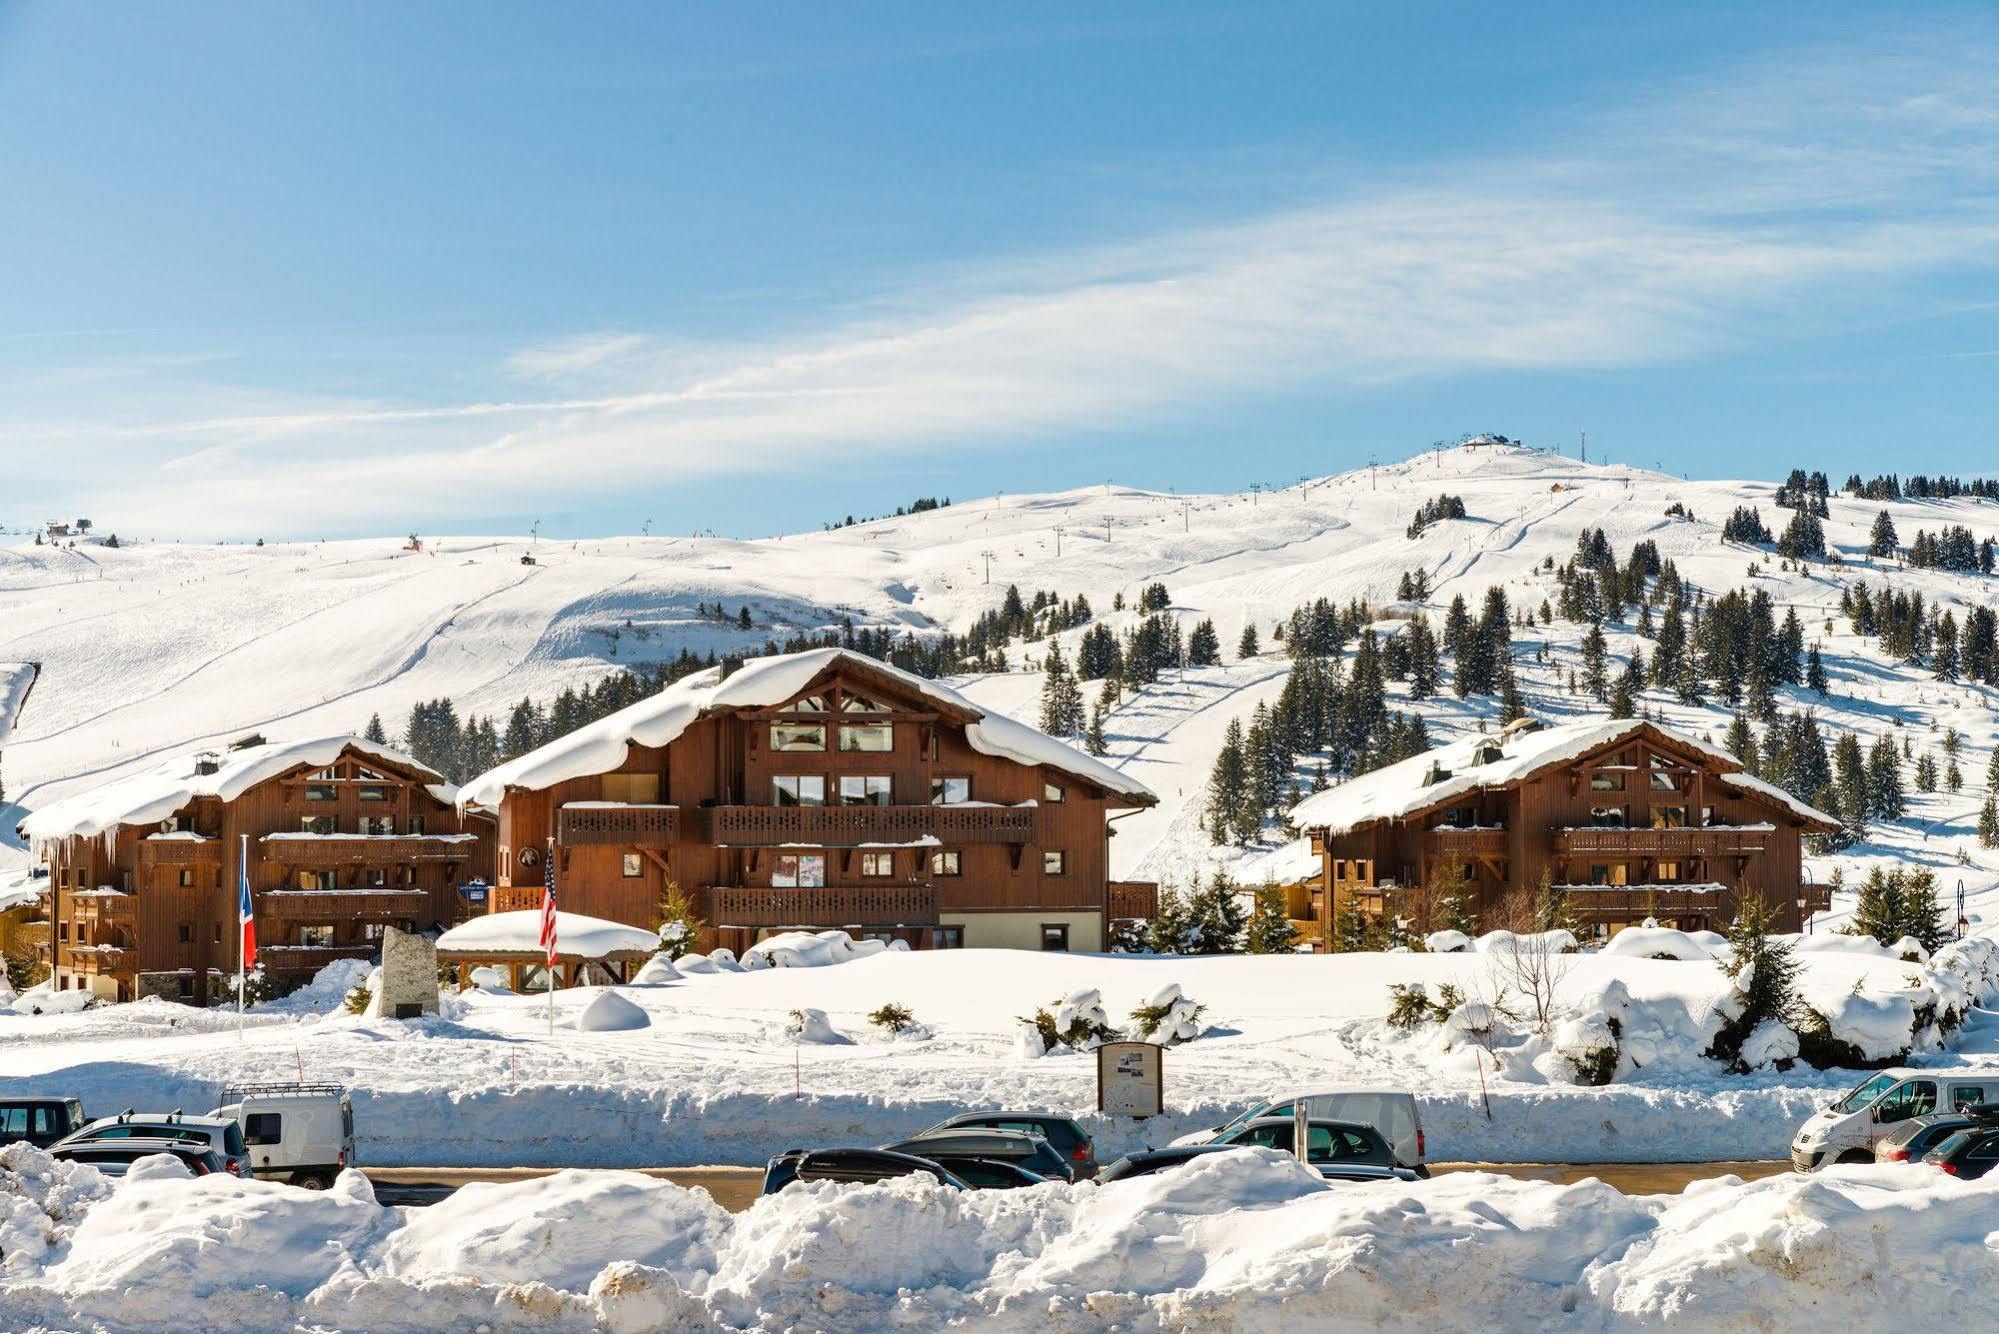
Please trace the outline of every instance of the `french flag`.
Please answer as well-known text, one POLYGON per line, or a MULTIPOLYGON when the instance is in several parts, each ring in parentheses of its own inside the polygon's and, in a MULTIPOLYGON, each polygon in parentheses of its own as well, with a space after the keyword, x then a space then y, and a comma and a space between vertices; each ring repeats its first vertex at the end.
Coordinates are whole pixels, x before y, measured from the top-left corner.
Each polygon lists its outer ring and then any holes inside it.
POLYGON ((247 974, 254 965, 257 950, 255 934, 250 882, 247 873, 247 843, 246 839, 245 852, 239 872, 239 900, 241 972, 247 974))

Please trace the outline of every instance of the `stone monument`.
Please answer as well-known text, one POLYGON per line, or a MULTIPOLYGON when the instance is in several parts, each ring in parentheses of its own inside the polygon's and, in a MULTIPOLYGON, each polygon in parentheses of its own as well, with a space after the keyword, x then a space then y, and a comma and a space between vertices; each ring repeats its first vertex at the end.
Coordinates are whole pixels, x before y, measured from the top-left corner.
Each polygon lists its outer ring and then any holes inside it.
POLYGON ((388 926, 382 939, 382 964, 373 1010, 378 1017, 408 1019, 439 1012, 440 989, 435 944, 424 937, 388 926))

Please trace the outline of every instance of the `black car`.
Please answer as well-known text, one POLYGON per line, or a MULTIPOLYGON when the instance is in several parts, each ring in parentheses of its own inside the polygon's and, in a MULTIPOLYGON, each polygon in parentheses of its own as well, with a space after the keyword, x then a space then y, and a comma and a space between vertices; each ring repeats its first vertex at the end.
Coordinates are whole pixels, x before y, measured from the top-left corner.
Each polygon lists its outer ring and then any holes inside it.
POLYGON ((1074 1120, 1065 1116, 1034 1112, 991 1111, 964 1113, 951 1117, 921 1133, 926 1135, 949 1129, 972 1127, 1006 1130, 1039 1135, 1064 1157, 1075 1180, 1095 1178, 1098 1170, 1093 1141, 1087 1132, 1074 1120))
POLYGON ((912 1175, 924 1175, 956 1189, 969 1189, 967 1182, 930 1160, 909 1154, 861 1148, 813 1150, 790 1150, 769 1160, 761 1194, 773 1194, 795 1181, 832 1181, 856 1183, 874 1183, 912 1175))
POLYGON ((971 1126, 931 1130, 906 1140, 880 1146, 886 1151, 916 1155, 933 1160, 975 1159, 1010 1162, 1043 1178, 1064 1181, 1072 1180, 1068 1162, 1047 1140, 1035 1133, 971 1126))
POLYGON ((1240 1146, 1202 1144, 1133 1152, 1102 1168, 1096 1179, 1101 1184, 1152 1175, 1206 1156, 1239 1151, 1240 1146))
POLYGON ((0 1100, 0 1144, 25 1141, 39 1148, 47 1148, 85 1125, 87 1121, 79 1099, 57 1097, 19 1097, 0 1100))
POLYGON ((973 1158, 940 1157, 930 1159, 974 1189, 1012 1189, 1042 1184, 1050 1179, 1011 1162, 973 1158))
POLYGON ((1990 1173, 1999 1163, 1999 1129, 1981 1126, 1961 1130, 1950 1136, 1924 1156, 1923 1161, 1936 1166, 1946 1173, 1964 1180, 1976 1180, 1990 1173))

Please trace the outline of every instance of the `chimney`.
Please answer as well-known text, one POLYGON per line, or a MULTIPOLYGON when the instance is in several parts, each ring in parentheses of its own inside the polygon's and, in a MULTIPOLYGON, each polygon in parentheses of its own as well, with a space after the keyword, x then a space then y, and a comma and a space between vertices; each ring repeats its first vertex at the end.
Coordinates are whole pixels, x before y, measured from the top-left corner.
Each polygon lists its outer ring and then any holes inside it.
POLYGON ((212 775, 219 772, 220 764, 219 756, 214 751, 204 751, 196 754, 194 761, 194 775, 212 775))

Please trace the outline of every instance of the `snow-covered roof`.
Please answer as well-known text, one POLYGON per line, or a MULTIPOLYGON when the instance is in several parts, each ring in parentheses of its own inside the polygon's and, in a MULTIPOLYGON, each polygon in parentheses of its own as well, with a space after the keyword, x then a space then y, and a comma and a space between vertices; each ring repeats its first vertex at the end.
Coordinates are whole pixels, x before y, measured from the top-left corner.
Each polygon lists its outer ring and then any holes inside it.
POLYGON ((1586 721, 1507 734, 1476 734, 1358 777, 1307 798, 1290 813, 1292 826, 1337 836, 1377 821, 1403 819, 1478 791, 1512 786, 1550 767, 1566 763, 1644 734, 1705 757, 1721 769, 1718 781, 1783 808, 1801 822, 1834 827, 1838 821, 1777 787, 1741 771, 1740 761, 1729 752, 1690 735, 1639 719, 1586 721), (1500 757, 1481 764, 1474 759, 1480 748, 1497 745, 1500 757), (1425 782, 1434 766, 1449 775, 1436 782, 1425 782))
POLYGON ((542 790, 572 779, 615 771, 625 763, 629 746, 665 747, 703 715, 719 709, 775 707, 798 695, 826 670, 838 666, 888 679, 914 695, 971 718, 964 729, 968 743, 979 752, 1029 765, 1045 765, 1147 806, 1158 800, 1146 785, 1036 729, 983 708, 952 689, 870 657, 837 647, 749 660, 725 679, 718 667, 682 679, 659 693, 503 764, 466 784, 459 794, 459 803, 498 806, 508 789, 542 790))
MULTIPOLYGON (((443 932, 435 944, 440 952, 474 955, 525 954, 541 956, 545 953, 540 941, 541 912, 535 909, 483 915, 443 932)), ((557 952, 564 957, 601 958, 620 952, 654 952, 661 946, 656 932, 586 915, 557 911, 557 952)))
POLYGON ((375 759, 425 782, 431 794, 447 804, 455 801, 458 791, 431 768, 395 749, 354 736, 335 736, 304 740, 247 745, 219 752, 214 773, 197 773, 197 757, 208 751, 183 752, 153 767, 102 784, 32 812, 17 827, 23 838, 38 846, 110 833, 120 826, 153 824, 178 812, 198 798, 211 797, 230 802, 257 785, 303 765, 320 768, 333 764, 350 750, 358 756, 375 759))
POLYGON ((35 904, 50 883, 45 879, 35 879, 30 868, 26 866, 0 869, 0 913, 35 904))
POLYGON ((4 746, 10 739, 21 712, 39 674, 39 664, 0 662, 0 746, 4 746))

